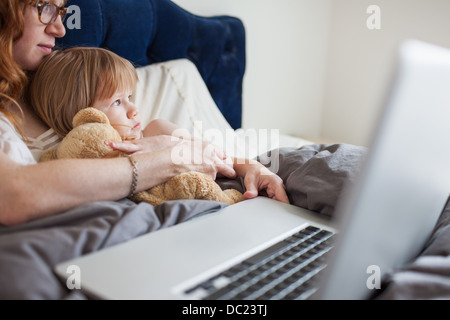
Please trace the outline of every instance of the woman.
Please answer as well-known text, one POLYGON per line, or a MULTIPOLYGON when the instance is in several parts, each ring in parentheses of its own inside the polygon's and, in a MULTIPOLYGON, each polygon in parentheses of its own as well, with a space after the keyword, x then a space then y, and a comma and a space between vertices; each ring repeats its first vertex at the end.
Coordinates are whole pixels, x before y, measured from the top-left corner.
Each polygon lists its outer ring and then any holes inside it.
MULTIPOLYGON (((38 138, 49 129, 22 99, 27 82, 27 72, 35 70, 45 56, 51 53, 56 38, 63 37, 65 33, 63 21, 65 15, 64 0, 55 0, 50 2, 21 0, 1 0, 0 5, 0 91, 0 175, 2 179, 0 186, 0 223, 11 226, 34 219, 62 212, 88 202, 104 200, 117 200, 128 196, 131 191, 141 191, 156 185, 179 173, 191 170, 207 173, 214 178, 219 174, 228 177, 243 176, 247 191, 246 198, 256 197, 259 191, 265 189, 269 196, 282 201, 288 202, 281 179, 257 163, 249 162, 235 164, 234 169, 215 153, 203 153, 205 145, 186 140, 175 141, 170 136, 164 135, 142 139, 132 144, 115 144, 117 149, 133 153, 133 161, 124 158, 85 160, 60 160, 44 163, 37 163, 24 142, 38 138), (184 153, 190 153, 192 159, 201 157, 202 163, 173 163, 170 158, 173 148, 183 149, 184 153)), ((173 128, 157 128, 162 133, 170 133, 173 128)))

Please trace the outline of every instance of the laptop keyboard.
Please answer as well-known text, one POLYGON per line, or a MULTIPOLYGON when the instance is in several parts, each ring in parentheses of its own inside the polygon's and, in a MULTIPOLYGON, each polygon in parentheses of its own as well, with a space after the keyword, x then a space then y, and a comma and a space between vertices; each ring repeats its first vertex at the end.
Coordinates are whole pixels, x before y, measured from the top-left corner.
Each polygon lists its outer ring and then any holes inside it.
POLYGON ((298 232, 211 278, 185 291, 188 297, 209 300, 259 300, 306 299, 316 291, 318 274, 326 267, 326 257, 332 246, 332 232, 312 226, 308 226, 298 232))

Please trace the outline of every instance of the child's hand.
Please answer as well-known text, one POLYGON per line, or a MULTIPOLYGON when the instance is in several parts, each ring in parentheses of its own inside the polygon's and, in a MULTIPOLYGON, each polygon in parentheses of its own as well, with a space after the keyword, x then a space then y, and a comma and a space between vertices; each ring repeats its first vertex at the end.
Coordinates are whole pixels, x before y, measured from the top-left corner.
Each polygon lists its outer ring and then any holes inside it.
POLYGON ((265 191, 265 192, 269 198, 280 201, 285 203, 289 203, 289 200, 285 190, 285 187, 282 179, 277 175, 273 173, 268 169, 259 163, 252 162, 245 166, 246 168, 244 178, 244 184, 246 188, 246 192, 244 194, 244 199, 250 199, 258 196, 260 191, 265 191))

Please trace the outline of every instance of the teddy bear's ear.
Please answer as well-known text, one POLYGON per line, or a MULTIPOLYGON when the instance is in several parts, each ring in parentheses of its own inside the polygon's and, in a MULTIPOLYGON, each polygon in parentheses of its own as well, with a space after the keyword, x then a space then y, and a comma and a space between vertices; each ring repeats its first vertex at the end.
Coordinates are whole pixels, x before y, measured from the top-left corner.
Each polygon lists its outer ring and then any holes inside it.
POLYGON ((80 110, 74 117, 73 120, 73 126, 74 128, 80 125, 87 123, 99 123, 110 124, 109 120, 105 114, 101 111, 97 109, 91 107, 80 110))

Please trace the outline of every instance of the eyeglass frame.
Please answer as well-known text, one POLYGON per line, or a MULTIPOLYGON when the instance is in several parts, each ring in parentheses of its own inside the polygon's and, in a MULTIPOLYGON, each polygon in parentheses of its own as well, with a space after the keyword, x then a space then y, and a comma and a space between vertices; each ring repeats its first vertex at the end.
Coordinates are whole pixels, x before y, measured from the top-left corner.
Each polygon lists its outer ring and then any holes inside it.
POLYGON ((58 17, 59 15, 61 18, 61 22, 64 22, 65 19, 67 14, 67 8, 63 6, 58 6, 47 1, 39 0, 33 0, 28 3, 28 4, 37 8, 38 12, 38 18, 41 23, 48 26, 54 23, 58 17), (41 18, 43 8, 48 5, 56 7, 56 9, 55 13, 52 17, 48 23, 44 23, 41 18))

